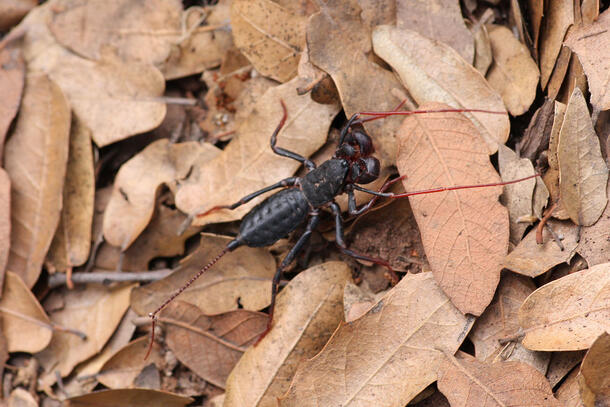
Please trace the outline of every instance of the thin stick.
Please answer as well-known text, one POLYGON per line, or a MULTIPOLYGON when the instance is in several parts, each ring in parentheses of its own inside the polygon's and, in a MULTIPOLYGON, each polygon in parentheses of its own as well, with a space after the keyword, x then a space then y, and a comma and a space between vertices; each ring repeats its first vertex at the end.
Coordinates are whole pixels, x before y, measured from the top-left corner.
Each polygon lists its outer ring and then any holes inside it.
MULTIPOLYGON (((117 272, 105 271, 81 272, 72 274, 72 282, 76 284, 86 284, 90 283, 107 284, 114 282, 150 282, 159 280, 166 277, 174 271, 170 269, 159 269, 161 270, 134 272, 117 272)), ((50 288, 54 288, 63 285, 67 283, 67 276, 63 273, 55 273, 49 277, 48 284, 50 288)))

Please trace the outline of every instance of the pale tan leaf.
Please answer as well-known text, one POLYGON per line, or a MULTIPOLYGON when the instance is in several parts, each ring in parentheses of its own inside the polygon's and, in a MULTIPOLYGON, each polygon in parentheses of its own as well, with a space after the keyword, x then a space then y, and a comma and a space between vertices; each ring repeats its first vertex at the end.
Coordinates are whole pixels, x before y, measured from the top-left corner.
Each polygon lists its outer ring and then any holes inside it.
POLYGON ((7 401, 8 403, 8 407, 38 407, 39 405, 33 396, 27 391, 20 387, 16 387, 11 393, 7 401))
POLYGON ((560 178, 560 196, 563 204, 573 222, 582 226, 590 226, 598 220, 606 205, 608 200, 605 189, 608 179, 608 168, 605 161, 601 155, 599 140, 594 130, 584 97, 580 88, 575 88, 568 104, 563 123, 560 131, 557 151, 559 164, 560 178))
POLYGON ((7 267, 20 276, 29 287, 33 286, 39 276, 43 262, 59 221, 62 204, 62 197, 68 154, 70 123, 70 112, 68 104, 59 87, 45 75, 29 75, 27 79, 22 108, 12 136, 6 144, 5 157, 5 168, 11 179, 11 216, 12 222, 10 254, 7 267))
POLYGON ((396 26, 401 29, 404 28, 416 31, 425 37, 442 42, 450 46, 457 51, 467 63, 472 64, 474 56, 474 40, 472 35, 464 23, 464 19, 461 11, 459 1, 455 0, 414 1, 404 0, 399 0, 396 6, 396 26))
POLYGON ((163 357, 161 353, 161 347, 156 343, 154 343, 148 359, 145 359, 147 352, 150 339, 148 336, 143 336, 127 344, 116 352, 104 363, 96 377, 97 380, 108 388, 116 389, 125 388, 135 388, 134 381, 144 368, 149 365, 153 364, 158 367, 163 366, 163 357))
POLYGON ((6 32, 13 26, 18 23, 21 18, 27 14, 30 10, 38 5, 37 0, 3 0, 0 4, 0 31, 6 32))
POLYGON ((45 370, 40 379, 40 384, 43 388, 52 385, 57 379, 57 372, 63 377, 67 376, 77 364, 98 353, 112 335, 127 309, 129 305, 129 296, 133 285, 110 288, 98 285, 89 285, 85 289, 70 291, 66 290, 54 291, 46 300, 47 302, 64 301, 64 308, 51 312, 52 322, 64 327, 77 329, 87 336, 86 340, 70 332, 55 331, 48 347, 36 356, 45 370))
POLYGON ((3 285, 5 273, 10 251, 11 224, 10 197, 10 191, 11 187, 9 175, 7 173, 4 169, 0 168, 0 288, 3 285))
MULTIPOLYGON (((25 79, 25 67, 23 58, 21 48, 8 46, 0 49, 0 89, 2 89, 2 97, 0 100, 0 165, 3 159, 4 141, 10 126, 17 113, 20 105, 25 79)), ((1 10, 0 15, 4 15, 1 10)))
MULTIPOLYGON (((227 147, 215 158, 195 165, 189 177, 181 181, 176 197, 176 206, 184 212, 193 215, 204 211, 216 205, 226 205, 234 203, 247 194, 279 181, 293 174, 300 165, 298 161, 279 156, 272 151, 269 145, 271 135, 282 118, 281 99, 286 103, 288 117, 284 127, 278 136, 277 145, 286 149, 308 157, 322 145, 326 139, 329 125, 339 108, 335 105, 323 105, 313 102, 309 95, 299 96, 295 90, 296 79, 279 86, 269 89, 257 102, 252 112, 237 130, 237 135, 227 147)), ((215 222, 238 220, 263 198, 255 199, 233 211, 222 210, 201 218, 196 218, 194 223, 199 225, 215 222)))
POLYGON ((282 82, 288 81, 296 75, 297 67, 301 52, 305 45, 305 30, 307 22, 307 16, 298 15, 270 0, 233 0, 231 4, 231 23, 235 44, 240 50, 252 63, 261 74, 282 82))
POLYGON ((109 406, 118 407, 183 407, 193 402, 192 398, 162 391, 146 389, 117 389, 115 390, 104 390, 70 398, 64 401, 65 407, 105 407, 109 406))
POLYGON ((49 30, 48 25, 52 19, 51 6, 52 2, 48 2, 31 11, 19 27, 26 30, 23 47, 24 54, 29 72, 45 72, 55 81, 65 94, 74 112, 92 132, 92 137, 98 146, 104 146, 132 135, 148 131, 158 126, 165 115, 166 105, 158 98, 163 94, 165 82, 162 75, 158 69, 151 65, 138 62, 123 62, 109 52, 104 54, 102 61, 90 61, 78 56, 59 45, 49 30))
POLYGON ((539 51, 540 59, 541 87, 545 89, 554 67, 562 45, 565 34, 569 27, 574 21, 574 11, 573 0, 556 0, 549 3, 545 10, 540 34, 539 51))
POLYGON ((519 311, 519 322, 526 334, 522 342, 528 349, 550 351, 579 350, 588 348, 601 333, 610 330, 610 263, 605 263, 566 276, 545 285, 538 289, 527 298, 519 311))
MULTIPOLYGON (((361 10, 356 0, 336 1, 321 5, 321 11, 310 17, 307 29, 307 38, 310 61, 329 74, 336 85, 346 117, 350 117, 354 114, 363 111, 388 111, 394 109, 405 97, 395 98, 391 97, 393 91, 403 87, 393 74, 367 58, 371 51, 371 39, 370 28, 361 20, 361 10)), ((373 121, 365 124, 367 132, 375 142, 376 152, 383 168, 394 164, 396 155, 396 142, 395 133, 402 120, 396 116, 382 120, 373 121)))
MULTIPOLYGON (((501 264, 508 249, 509 223, 507 210, 497 200, 503 188, 497 186, 484 188, 467 189, 412 196, 410 200, 415 218, 419 226, 426 255, 436 279, 443 290, 462 313, 481 314, 492 299, 500 277, 501 264)), ((397 162, 399 173, 408 176, 403 182, 406 191, 422 190, 439 187, 496 183, 500 180, 489 160, 486 146, 477 130, 468 118, 458 112, 410 116, 404 121, 399 133, 399 152, 397 162)), ((442 104, 426 104, 423 109, 441 109, 449 107, 442 104)))
MULTIPOLYGON (((413 31, 386 26, 378 26, 373 33, 374 52, 391 65, 416 101, 420 104, 430 101, 443 102, 455 108, 480 109, 505 112, 504 104, 499 94, 493 90, 482 75, 473 67, 467 63, 449 46, 428 39, 413 31)), ((508 137, 510 124, 507 115, 480 113, 465 113, 481 133, 490 153, 496 152, 499 144, 504 143, 508 137)))
POLYGON ((89 257, 94 204, 94 191, 95 185, 93 162, 93 155, 91 143, 91 132, 77 118, 73 116, 70 131, 70 140, 68 162, 63 192, 63 206, 59 224, 47 256, 47 266, 52 270, 64 271, 73 266, 79 266, 85 263, 89 257))
POLYGON ((286 391, 299 364, 305 359, 312 357, 321 350, 334 330, 343 318, 343 309, 342 298, 345 285, 351 280, 351 273, 348 266, 341 262, 329 262, 311 268, 297 275, 280 293, 277 300, 272 330, 257 346, 248 349, 227 380, 227 390, 224 407, 233 407, 276 406, 278 397, 286 391))
POLYGON ((488 72, 486 77, 492 87, 501 94, 507 109, 514 116, 518 116, 528 111, 535 98, 540 74, 536 64, 531 57, 528 49, 514 37, 511 31, 507 27, 496 25, 488 25, 488 29, 494 60, 488 72))
POLYGON ((609 59, 604 51, 610 47, 610 11, 606 10, 599 17, 596 22, 589 25, 582 26, 570 31, 566 38, 565 44, 578 54, 579 59, 585 71, 591 93, 591 103, 597 111, 610 109, 610 95, 608 83, 609 79, 608 72, 610 70, 609 59))
POLYGON ((578 243, 578 228, 570 222, 565 222, 550 220, 549 224, 553 229, 557 233, 563 237, 562 244, 564 248, 563 250, 554 240, 550 232, 545 228, 543 231, 543 244, 539 245, 536 241, 536 229, 531 230, 516 247, 512 252, 507 255, 503 262, 503 266, 510 270, 523 275, 531 277, 536 277, 546 272, 556 265, 570 260, 574 254, 575 249, 578 243))
POLYGON ((444 358, 443 352, 454 353, 471 327, 472 319, 467 319, 454 307, 435 282, 431 273, 421 273, 414 275, 407 275, 361 318, 349 324, 340 325, 322 351, 314 358, 301 363, 286 396, 281 402, 281 406, 403 406, 437 378, 437 372, 444 358))
POLYGON ((550 357, 549 353, 535 352, 525 349, 518 343, 511 343, 504 346, 500 341, 515 336, 519 330, 519 325, 517 315, 520 306, 530 293, 536 288, 530 279, 510 273, 506 273, 502 277, 495 297, 491 304, 476 322, 469 336, 474 344, 477 359, 481 361, 490 361, 503 360, 524 362, 534 367, 542 373, 546 372, 550 357))
POLYGON ((127 61, 137 61, 154 65, 161 65, 168 57, 172 44, 180 34, 180 24, 183 6, 179 0, 149 0, 145 2, 125 0, 60 0, 54 2, 53 13, 49 28, 59 43, 79 55, 91 60, 101 60, 103 47, 111 46, 118 56, 127 61))
POLYGON ((182 17, 186 22, 189 35, 185 38, 183 33, 177 44, 172 46, 169 56, 160 69, 167 80, 179 78, 195 74, 214 67, 219 66, 228 49, 233 46, 233 37, 228 29, 230 20, 230 1, 222 0, 215 4, 206 6, 205 10, 197 6, 192 7, 184 11, 185 16, 182 17), (203 17, 206 25, 197 25, 203 17))
MULTIPOLYGON (((581 231, 579 244, 576 250, 579 254, 585 258, 589 267, 606 262, 610 257, 610 239, 609 235, 610 227, 610 205, 607 205, 599 220, 591 226, 583 227, 581 231)), ((607 196, 610 196, 610 180, 607 186, 607 196)))
MULTIPOLYGON (((270 304, 271 281, 275 271, 275 261, 267 249, 243 247, 226 254, 219 263, 202 276, 180 295, 180 299, 199 307, 204 314, 212 315, 236 309, 241 305, 246 310, 261 310, 270 304)), ((176 272, 162 280, 134 289, 131 300, 133 309, 140 315, 145 315, 154 310, 165 300, 225 248, 232 239, 210 234, 202 234, 201 244, 198 250, 184 260, 176 272)))
POLYGON ((578 379, 581 396, 586 407, 593 407, 610 405, 610 335, 607 330, 599 336, 593 343, 584 358, 580 368, 580 373, 578 379))
POLYGON ((473 65, 482 75, 486 74, 493 60, 491 44, 488 32, 484 24, 468 25, 473 33, 475 48, 474 60, 473 65))
POLYGON ((553 396, 552 390, 545 376, 529 365, 519 362, 499 362, 491 364, 485 364, 471 357, 466 357, 459 360, 448 354, 443 364, 443 370, 439 377, 438 386, 440 391, 448 398, 452 407, 465 406, 489 407, 494 406, 502 407, 509 406, 562 406, 553 396))
MULTIPOLYGON (((537 180, 533 178, 528 180, 514 184, 506 185, 500 199, 503 204, 507 207, 509 213, 510 229, 510 239, 511 243, 515 244, 519 243, 528 224, 519 220, 532 216, 532 203, 533 195, 537 180)), ((502 181, 508 181, 526 177, 535 174, 535 171, 531 161, 526 158, 519 158, 515 152, 508 147, 501 145, 498 151, 498 163, 502 181)))
MULTIPOLYGON (((229 374, 248 347, 252 345, 266 329, 268 320, 267 314, 245 310, 235 310, 213 316, 205 315, 195 306, 185 302, 177 300, 168 305, 159 315, 159 320, 164 323, 167 332, 166 337, 167 345, 181 362, 192 370, 199 376, 218 387, 224 388, 229 374)), ((261 371, 256 371, 259 376, 261 371)))
POLYGON ((8 271, 4 282, 3 293, 0 303, 0 313, 2 313, 2 330, 6 338, 9 352, 26 352, 33 353, 41 351, 49 344, 52 334, 52 328, 48 317, 30 290, 16 274, 8 271))
MULTIPOLYGON (((568 47, 562 46, 558 56, 557 57, 554 68, 550 77, 547 84, 547 97, 551 99, 555 99, 557 98, 567 73, 572 53, 568 47)), ((564 98, 560 100, 565 101, 564 98)))
POLYGON ((146 148, 123 165, 116 176, 112 195, 104 214, 104 236, 107 242, 124 250, 129 247, 145 228, 152 217, 158 188, 162 185, 167 185, 170 189, 175 190, 177 181, 185 178, 193 165, 211 161, 221 153, 219 149, 209 144, 201 144, 197 142, 190 142, 171 144, 168 139, 160 139, 150 144, 146 148))
POLYGON ((562 383, 557 390, 555 394, 557 399, 562 402, 565 407, 584 407, 580 394, 578 382, 577 378, 578 378, 579 369, 574 369, 562 383))

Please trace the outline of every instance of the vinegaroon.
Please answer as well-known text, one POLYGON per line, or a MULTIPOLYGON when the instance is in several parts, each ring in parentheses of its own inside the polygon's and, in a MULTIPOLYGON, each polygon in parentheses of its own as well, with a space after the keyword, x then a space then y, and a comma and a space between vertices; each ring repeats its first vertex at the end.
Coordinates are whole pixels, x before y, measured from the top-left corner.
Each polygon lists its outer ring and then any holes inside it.
POLYGON ((392 183, 401 180, 404 176, 386 182, 380 191, 372 191, 357 184, 369 184, 379 178, 380 162, 372 155, 375 151, 372 141, 359 124, 392 115, 407 115, 417 113, 444 112, 474 112, 501 113, 482 110, 466 109, 453 109, 411 112, 398 110, 402 105, 390 112, 364 112, 354 114, 341 130, 338 146, 332 158, 324 162, 318 167, 310 160, 298 154, 276 146, 277 136, 288 118, 285 104, 282 100, 283 117, 270 138, 271 149, 278 155, 301 162, 308 172, 304 177, 290 177, 247 195, 232 205, 216 206, 197 216, 203 216, 220 209, 234 209, 265 193, 280 188, 284 188, 268 197, 246 214, 241 222, 238 235, 212 260, 149 315, 153 321, 151 344, 154 340, 154 326, 158 313, 229 252, 241 246, 258 247, 269 246, 293 231, 308 219, 305 231, 280 264, 273 278, 268 326, 258 340, 259 341, 271 330, 276 297, 282 272, 297 256, 318 224, 322 207, 330 207, 335 219, 336 243, 342 252, 357 259, 372 262, 386 267, 395 279, 396 275, 387 261, 360 254, 348 249, 344 239, 341 211, 334 198, 343 193, 348 193, 348 211, 350 215, 358 215, 369 209, 378 197, 401 198, 421 194, 462 189, 505 185, 520 182, 537 176, 539 174, 511 181, 487 184, 444 187, 398 194, 384 192, 392 183), (365 192, 375 197, 358 209, 353 190, 365 192), (366 119, 359 119, 363 115, 373 116, 366 119))

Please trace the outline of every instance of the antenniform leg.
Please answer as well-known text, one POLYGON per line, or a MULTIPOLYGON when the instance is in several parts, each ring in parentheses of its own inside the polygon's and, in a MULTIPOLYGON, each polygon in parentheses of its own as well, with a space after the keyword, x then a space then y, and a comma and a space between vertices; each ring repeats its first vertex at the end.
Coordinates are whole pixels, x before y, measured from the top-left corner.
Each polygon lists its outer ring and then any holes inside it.
POLYGON ((300 162, 309 170, 316 168, 316 164, 304 157, 298 154, 282 148, 276 146, 277 136, 280 131, 284 125, 287 118, 287 112, 285 104, 283 100, 280 100, 282 106, 283 112, 283 116, 280 122, 275 130, 272 135, 270 141, 271 149, 278 155, 296 160, 300 162))
POLYGON ((282 261, 273 278, 271 296, 271 302, 269 308, 269 318, 267 328, 260 336, 256 343, 260 342, 267 334, 271 329, 273 320, 275 304, 279 286, 279 282, 284 269, 293 261, 309 239, 313 231, 317 227, 319 220, 319 214, 317 211, 312 213, 312 215, 308 223, 305 231, 294 246, 282 261))

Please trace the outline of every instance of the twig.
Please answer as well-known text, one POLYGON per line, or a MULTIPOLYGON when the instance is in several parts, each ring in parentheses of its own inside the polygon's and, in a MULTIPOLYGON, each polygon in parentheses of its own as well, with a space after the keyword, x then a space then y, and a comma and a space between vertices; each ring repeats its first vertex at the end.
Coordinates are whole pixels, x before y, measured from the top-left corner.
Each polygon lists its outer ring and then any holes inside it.
POLYGON ((548 208, 542 219, 540 221, 537 227, 536 232, 536 242, 540 245, 544 243, 543 238, 543 228, 551 216, 557 205, 556 201, 550 208, 548 208))
POLYGON ((551 235, 553 239, 559 247, 561 251, 564 251, 565 249, 564 245, 562 244, 561 239, 553 229, 550 225, 551 224, 546 223, 545 226, 551 235))
MULTIPOLYGON (((159 269, 161 270, 137 272, 120 272, 102 271, 86 273, 74 273, 72 276, 72 280, 74 284, 80 284, 95 283, 107 285, 113 282, 150 282, 159 280, 171 274, 175 270, 169 269, 159 269)), ((62 273, 57 273, 50 276, 48 285, 51 289, 66 284, 66 276, 62 273)))

